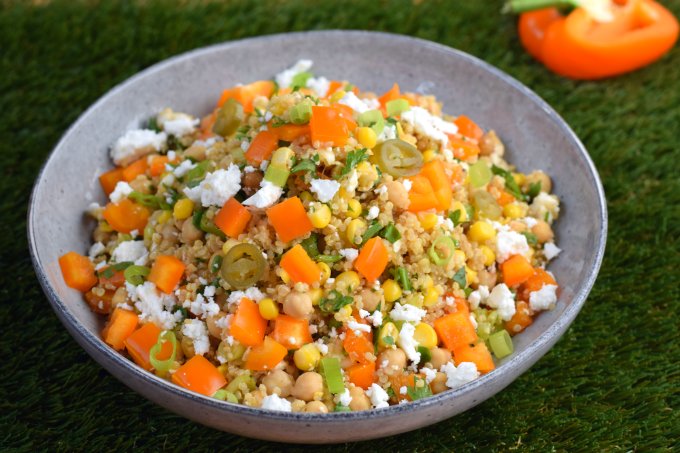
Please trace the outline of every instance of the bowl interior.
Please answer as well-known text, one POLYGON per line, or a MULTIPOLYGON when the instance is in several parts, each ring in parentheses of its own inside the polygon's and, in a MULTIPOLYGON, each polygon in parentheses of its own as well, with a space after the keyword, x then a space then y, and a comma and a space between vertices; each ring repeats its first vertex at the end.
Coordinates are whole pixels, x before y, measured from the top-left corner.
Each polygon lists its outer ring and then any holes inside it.
MULTIPOLYGON (((83 215, 90 203, 104 204, 107 200, 97 177, 113 167, 108 156, 109 147, 125 130, 145 125, 149 116, 167 107, 200 117, 211 111, 222 90, 235 84, 270 78, 303 57, 314 60, 313 73, 331 79, 352 81, 362 89, 382 94, 397 82, 402 90, 436 95, 448 114, 469 116, 485 130, 494 129, 506 146, 507 160, 525 173, 540 168, 553 179, 553 192, 562 200, 560 217, 553 226, 562 253, 549 267, 562 288, 555 311, 542 313, 526 331, 514 338, 515 354, 500 361, 498 369, 483 378, 487 384, 438 395, 440 415, 434 419, 410 421, 387 431, 372 431, 374 435, 362 435, 360 427, 355 439, 387 435, 415 428, 452 415, 490 397, 541 357, 568 327, 582 305, 594 281, 602 256, 606 231, 606 213, 600 180, 582 145, 558 115, 529 90, 505 74, 465 54, 435 44, 401 36, 363 32, 320 32, 279 35, 218 45, 181 55, 150 68, 110 91, 78 119, 55 148, 43 167, 35 186, 29 213, 29 239, 37 272, 55 310, 75 338, 98 361, 120 379, 128 375, 126 384, 169 408, 153 394, 167 392, 171 386, 141 371, 113 354, 98 338, 104 320, 89 309, 80 293, 65 285, 56 259, 70 251, 87 254, 94 222, 83 215), (571 212, 578 212, 578 222, 572 221, 571 212), (450 404, 456 394, 457 404, 450 404)), ((174 388, 170 394, 182 401, 170 409, 221 429, 233 430, 203 419, 193 404, 229 415, 239 411, 228 404, 216 404, 174 388)), ((253 427, 240 433, 266 439, 271 428, 253 427)), ((283 414, 275 414, 282 423, 303 419, 283 414)), ((426 404, 412 404, 412 411, 428 409, 426 404)), ((295 441, 311 441, 299 433, 295 441)), ((358 420, 358 412, 350 418, 332 420, 358 420)))

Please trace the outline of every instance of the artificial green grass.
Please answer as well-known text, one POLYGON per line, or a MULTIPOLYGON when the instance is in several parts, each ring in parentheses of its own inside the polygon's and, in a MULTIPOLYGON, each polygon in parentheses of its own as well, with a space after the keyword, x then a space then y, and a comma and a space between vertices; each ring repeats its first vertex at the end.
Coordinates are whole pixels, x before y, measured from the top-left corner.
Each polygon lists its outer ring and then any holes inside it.
MULTIPOLYGON (((80 3, 60 1, 41 8, 0 2, 0 232, 0 326, 0 450, 9 452, 102 451, 331 451, 582 452, 677 451, 680 447, 679 349, 678 345, 680 202, 680 53, 676 47, 660 62, 633 74, 600 82, 573 82, 554 75, 532 60, 518 44, 514 18, 500 15, 501 0, 411 2, 404 0, 313 2, 268 0, 178 4, 151 0, 139 4, 129 1, 80 3), (113 86, 141 70, 172 55, 209 44, 264 34, 323 28, 371 29, 407 34, 435 41, 466 51, 502 69, 535 90, 565 118, 589 149, 602 177, 608 201, 610 228, 606 255, 599 278, 583 310, 565 336, 536 365, 497 396, 456 417, 422 430, 380 440, 353 444, 315 447, 274 444, 222 433, 181 418, 144 399, 110 376, 77 345, 55 316, 37 282, 27 251, 25 217, 31 186, 45 157, 67 127, 93 102, 113 86)), ((663 2, 680 16, 680 0, 663 2)), ((578 209, 568 207, 570 221, 578 221, 578 209)))

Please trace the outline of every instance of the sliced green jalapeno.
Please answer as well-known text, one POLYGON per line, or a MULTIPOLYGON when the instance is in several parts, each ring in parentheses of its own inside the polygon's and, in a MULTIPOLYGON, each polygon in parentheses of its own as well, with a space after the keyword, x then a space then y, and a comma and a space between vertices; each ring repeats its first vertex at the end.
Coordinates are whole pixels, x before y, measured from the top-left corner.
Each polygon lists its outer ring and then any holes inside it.
POLYGON ((242 243, 232 247, 226 255, 222 263, 221 274, 222 278, 232 287, 238 290, 246 289, 251 287, 259 281, 264 273, 266 263, 261 250, 255 245, 246 243, 242 243))
POLYGON ((212 131, 216 134, 225 137, 229 136, 236 132, 236 131, 241 124, 244 118, 244 110, 242 105, 233 98, 228 98, 219 111, 216 119, 212 127, 212 131))
POLYGON ((389 174, 396 178, 414 176, 420 172, 424 164, 422 153, 416 148, 408 142, 398 139, 390 139, 376 146, 373 150, 375 162, 379 167, 381 171, 389 174))

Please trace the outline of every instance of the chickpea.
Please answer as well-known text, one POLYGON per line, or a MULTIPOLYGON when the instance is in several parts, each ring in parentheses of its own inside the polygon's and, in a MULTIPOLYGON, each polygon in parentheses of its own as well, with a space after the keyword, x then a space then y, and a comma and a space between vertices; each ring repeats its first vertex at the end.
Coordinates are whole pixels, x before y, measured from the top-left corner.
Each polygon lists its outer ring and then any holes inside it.
POLYGON ((497 272, 491 272, 484 270, 482 270, 477 273, 478 284, 482 286, 486 286, 491 289, 496 285, 497 281, 497 272))
POLYGON ((158 232, 163 236, 163 241, 167 246, 171 246, 179 243, 179 231, 174 226, 167 223, 165 223, 160 226, 158 232))
POLYGON ((210 335, 216 338, 221 338, 222 328, 216 325, 217 321, 226 316, 225 312, 220 311, 217 315, 213 316, 207 316, 206 322, 210 335))
POLYGON ((393 375, 395 373, 400 373, 406 366, 406 355, 404 351, 400 349, 387 348, 378 355, 376 362, 378 366, 383 368, 385 374, 389 376, 393 375), (388 363, 384 368, 382 365, 386 360, 388 363))
POLYGON ((184 151, 184 156, 193 158, 197 161, 202 161, 206 159, 206 147, 199 145, 193 145, 184 151))
POLYGON ((542 220, 537 220, 538 223, 532 228, 532 232, 536 235, 540 243, 544 243, 554 238, 554 234, 549 224, 542 220))
POLYGON ((263 179, 263 174, 259 171, 252 171, 243 175, 242 180, 243 189, 247 196, 251 196, 260 189, 260 184, 263 179))
POLYGON ((508 225, 512 230, 518 233, 526 232, 528 229, 526 225, 522 222, 514 221, 510 221, 508 225))
POLYGON ((203 238, 203 232, 195 227, 194 228, 193 222, 185 222, 182 228, 182 235, 185 243, 192 245, 197 240, 203 238))
POLYGON ((311 413, 328 413, 328 409, 327 407, 323 402, 319 401, 312 401, 308 403, 307 403, 302 410, 302 412, 311 413))
POLYGON ((124 286, 117 289, 114 294, 111 301, 111 307, 114 308, 119 304, 123 304, 127 302, 128 293, 125 287, 124 286))
POLYGON ((306 293, 300 293, 297 291, 293 291, 286 296, 283 305, 283 309, 286 314, 297 319, 306 319, 308 315, 312 312, 313 308, 311 297, 306 293))
POLYGON ((323 378, 319 373, 313 372, 306 372, 298 378, 292 390, 292 395, 297 398, 308 402, 313 401, 315 393, 319 393, 323 392, 323 378))
POLYGON ((504 145, 498 137, 495 131, 491 130, 479 141, 480 153, 482 155, 490 155, 495 153, 501 156, 504 154, 504 145))
POLYGON ((440 348, 435 347, 430 349, 431 357, 430 363, 432 364, 434 370, 438 371, 441 367, 447 363, 452 361, 452 355, 450 351, 446 349, 440 348))
POLYGON ((248 393, 244 396, 244 403, 252 407, 261 407, 263 400, 266 395, 259 389, 252 392, 248 393))
POLYGON ((533 171, 530 175, 526 176, 524 187, 528 189, 533 182, 534 185, 541 181, 541 186, 540 191, 543 192, 550 193, 552 188, 551 179, 544 172, 540 171, 533 171))
POLYGON ((352 399, 349 406, 352 411, 359 411, 368 410, 372 408, 370 400, 361 387, 356 386, 349 389, 350 395, 352 399))
POLYGON ((446 385, 447 378, 446 374, 441 372, 437 372, 435 378, 431 381, 430 385, 433 393, 436 394, 441 393, 449 389, 446 385))
POLYGON ((263 378, 262 382, 266 387, 269 395, 276 393, 283 398, 290 396, 293 384, 292 385, 292 380, 289 374, 282 370, 274 370, 263 378))
POLYGON ((393 203, 397 207, 402 209, 406 209, 410 202, 408 195, 408 193, 402 183, 395 181, 391 181, 384 184, 387 188, 388 192, 388 197, 389 201, 393 203))
POLYGON ((151 192, 150 188, 151 182, 145 175, 138 175, 134 180, 129 183, 130 186, 133 190, 145 195, 149 195, 151 192))
POLYGON ((358 294, 362 297, 363 309, 369 311, 373 311, 377 309, 378 305, 382 301, 381 293, 379 290, 374 293, 370 288, 365 288, 358 294))

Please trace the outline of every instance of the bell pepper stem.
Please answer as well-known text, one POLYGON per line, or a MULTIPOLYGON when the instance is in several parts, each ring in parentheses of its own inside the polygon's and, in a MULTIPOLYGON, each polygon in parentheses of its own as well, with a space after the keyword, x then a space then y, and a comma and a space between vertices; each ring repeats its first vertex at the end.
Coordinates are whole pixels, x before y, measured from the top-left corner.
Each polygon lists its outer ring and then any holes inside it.
POLYGON ((571 7, 575 8, 580 6, 580 2, 577 0, 509 0, 503 7, 503 13, 510 13, 517 14, 529 11, 552 7, 571 7))

